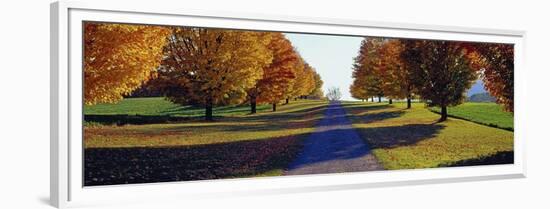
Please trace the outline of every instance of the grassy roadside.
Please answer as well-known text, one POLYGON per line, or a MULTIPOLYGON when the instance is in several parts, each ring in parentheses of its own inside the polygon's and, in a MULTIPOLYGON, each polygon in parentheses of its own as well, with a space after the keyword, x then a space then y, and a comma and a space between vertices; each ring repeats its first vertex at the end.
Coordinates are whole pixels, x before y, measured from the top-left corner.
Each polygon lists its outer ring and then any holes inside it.
POLYGON ((85 126, 84 131, 85 158, 86 174, 86 185, 98 185, 157 182, 227 178, 251 176, 272 176, 281 175, 284 169, 295 157, 301 148, 302 142, 314 129, 315 123, 321 119, 327 103, 323 101, 299 100, 287 105, 281 105, 277 112, 263 112, 253 115, 244 114, 220 117, 214 122, 206 122, 195 120, 174 123, 111 125, 103 125, 85 126))
MULTIPOLYGON (((469 102, 457 106, 448 108, 448 112, 449 116, 470 121, 484 125, 503 129, 512 131, 514 130, 513 117, 513 113, 503 111, 501 106, 495 103, 481 103, 469 102)), ((435 108, 430 108, 431 111, 439 113, 441 109, 433 107, 435 108)))
MULTIPOLYGON (((204 115, 204 108, 189 106, 183 106, 176 104, 170 102, 161 97, 151 97, 147 98, 127 98, 115 104, 99 104, 91 106, 84 106, 84 115, 131 115, 154 116, 171 116, 194 117, 200 117, 204 115)), ((245 115, 250 112, 250 107, 247 105, 232 105, 213 108, 214 114, 218 116, 232 116, 245 115)), ((272 106, 268 105, 258 105, 257 108, 258 112, 268 112, 272 106)))
POLYGON ((492 156, 513 151, 513 132, 486 126, 459 119, 452 118, 442 123, 433 123, 440 117, 435 113, 431 112, 420 103, 414 103, 412 109, 407 110, 404 103, 397 103, 390 105, 380 103, 345 102, 344 107, 354 126, 359 132, 363 139, 367 141, 373 150, 373 152, 386 169, 402 169, 425 168, 448 166, 468 162, 473 162, 479 159, 493 159, 492 156))
MULTIPOLYGON (((161 97, 153 97, 149 98, 127 98, 116 104, 99 104, 91 106, 84 106, 85 126, 104 125, 118 125, 135 124, 139 125, 146 124, 161 124, 187 122, 191 120, 199 120, 203 119, 205 110, 199 107, 177 105, 168 101, 161 97)), ((215 118, 239 116, 247 116, 250 112, 250 107, 247 105, 231 105, 227 106, 213 107, 213 113, 215 118)), ((265 112, 269 113, 271 110, 271 105, 258 105, 256 110, 260 113, 265 112)))

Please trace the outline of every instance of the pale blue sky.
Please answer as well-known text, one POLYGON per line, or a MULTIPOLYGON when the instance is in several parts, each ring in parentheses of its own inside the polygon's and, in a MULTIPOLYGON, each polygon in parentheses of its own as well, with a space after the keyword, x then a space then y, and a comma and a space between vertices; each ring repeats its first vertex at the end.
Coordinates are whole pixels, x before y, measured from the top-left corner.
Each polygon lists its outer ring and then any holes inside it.
POLYGON ((313 66, 321 76, 324 82, 323 89, 326 94, 327 89, 334 86, 339 87, 343 95, 343 100, 353 100, 349 92, 349 87, 352 82, 352 69, 353 59, 357 54, 361 44, 362 37, 339 36, 329 35, 305 34, 285 33, 286 36, 297 49, 306 62, 313 66))

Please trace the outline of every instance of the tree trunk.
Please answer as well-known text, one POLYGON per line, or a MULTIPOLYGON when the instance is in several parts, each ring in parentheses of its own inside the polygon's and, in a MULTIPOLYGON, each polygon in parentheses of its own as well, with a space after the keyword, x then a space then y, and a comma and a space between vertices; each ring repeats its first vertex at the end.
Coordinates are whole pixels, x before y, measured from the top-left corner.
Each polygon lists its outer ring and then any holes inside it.
POLYGON ((296 101, 299 99, 296 97, 293 99, 296 101))
POLYGON ((286 98, 286 100, 285 104, 289 104, 289 98, 286 98))
POLYGON ((307 99, 309 97, 306 95, 305 94, 304 99, 307 99))
POLYGON ((250 98, 251 110, 251 114, 253 114, 257 113, 257 110, 256 105, 257 107, 256 97, 254 96, 250 98))
POLYGON ((371 97, 371 102, 374 102, 374 97, 371 97))
POLYGON ((412 85, 408 84, 410 85, 407 85, 407 109, 410 109, 411 107, 412 94, 411 96, 412 85))
POLYGON ((212 101, 208 101, 205 108, 205 120, 208 121, 213 121, 213 106, 212 101))
POLYGON ((276 112, 276 106, 277 104, 276 103, 272 103, 272 111, 275 112, 276 112))
POLYGON ((381 101, 381 96, 378 96, 378 103, 382 102, 381 101))
POLYGON ((447 120, 448 113, 447 112, 447 107, 446 105, 442 105, 441 108, 441 119, 440 117, 439 122, 443 122, 443 121, 447 120))
POLYGON ((392 99, 389 99, 389 104, 392 104, 393 103, 392 99))

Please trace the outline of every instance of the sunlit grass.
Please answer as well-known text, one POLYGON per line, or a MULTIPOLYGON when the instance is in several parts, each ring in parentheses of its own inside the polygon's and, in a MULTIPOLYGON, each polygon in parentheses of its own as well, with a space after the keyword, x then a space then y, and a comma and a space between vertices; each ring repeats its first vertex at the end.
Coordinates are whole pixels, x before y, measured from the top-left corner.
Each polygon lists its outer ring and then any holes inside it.
POLYGON ((373 103, 347 102, 345 106, 347 112, 355 127, 372 148, 375 155, 386 169, 405 169, 438 167, 455 163, 460 161, 490 156, 502 151, 513 151, 513 132, 482 125, 459 119, 451 118, 442 123, 435 123, 440 116, 430 111, 420 103, 414 103, 412 109, 405 109, 405 104, 398 103, 392 105, 373 103))
MULTIPOLYGON (((203 116, 204 112, 204 108, 189 106, 183 106, 172 103, 161 97, 152 97, 148 98, 127 98, 115 104, 99 104, 91 106, 84 106, 84 115, 139 115, 162 116, 175 116, 196 117, 203 116)), ((250 107, 246 105, 232 105, 228 106, 222 106, 213 108, 214 115, 219 116, 228 116, 245 115, 250 112, 250 107)), ((257 112, 271 111, 271 105, 257 105, 257 112)))
MULTIPOLYGON (((514 130, 513 117, 513 113, 505 112, 501 106, 495 103, 482 103, 468 102, 448 109, 448 114, 451 116, 467 120, 486 125, 505 129, 510 130, 514 130)), ((439 113, 440 109, 438 108, 432 108, 430 109, 439 113)))
MULTIPOLYGON (((206 122, 198 120, 178 123, 133 125, 128 125, 118 126, 114 125, 94 126, 85 127, 84 135, 86 148, 125 147, 160 147, 173 146, 196 145, 253 140, 258 140, 311 133, 314 129, 314 122, 322 118, 322 112, 320 108, 326 105, 326 101, 300 100, 287 105, 281 105, 277 112, 265 112, 252 115, 245 114, 232 117, 223 117, 213 122, 206 122), (311 124, 307 126, 299 126, 304 123, 311 124)), ((128 112, 119 107, 117 112, 111 110, 105 111, 117 114, 121 112, 128 112)), ((99 112, 94 110, 96 114, 105 112, 99 112)))

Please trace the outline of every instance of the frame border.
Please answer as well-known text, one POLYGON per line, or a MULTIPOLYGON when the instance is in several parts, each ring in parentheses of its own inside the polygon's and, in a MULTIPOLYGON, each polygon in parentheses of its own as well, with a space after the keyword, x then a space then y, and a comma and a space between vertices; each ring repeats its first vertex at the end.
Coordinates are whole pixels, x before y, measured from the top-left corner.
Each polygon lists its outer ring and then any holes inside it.
MULTIPOLYGON (((526 32, 519 30, 511 30, 465 27, 386 22, 341 19, 269 15, 249 13, 241 13, 165 8, 153 7, 142 4, 124 4, 124 2, 82 2, 61 1, 50 4, 50 201, 53 206, 60 208, 65 208, 69 205, 71 193, 70 188, 70 164, 69 123, 69 97, 70 91, 69 64, 69 14, 72 9, 94 10, 114 12, 161 15, 170 15, 213 18, 218 19, 229 19, 274 22, 341 26, 364 27, 379 29, 396 29, 416 31, 504 36, 518 38, 522 44, 521 50, 515 52, 517 57, 521 57, 521 63, 515 63, 515 69, 524 68, 525 64, 525 46, 526 32)), ((305 192, 324 190, 339 190, 411 185, 444 183, 519 178, 526 177, 525 141, 518 144, 522 149, 522 153, 516 153, 522 155, 521 172, 499 175, 486 175, 462 177, 435 178, 427 180, 387 181, 383 182, 352 184, 342 184, 326 186, 291 188, 261 191, 258 193, 282 193, 305 192)), ((514 122, 524 131, 524 127, 516 123, 521 115, 521 110, 519 114, 514 114, 514 122)), ((522 87, 524 82, 516 82, 520 79, 515 72, 515 84, 522 87)), ((524 95, 516 89, 515 99, 524 95)), ((253 194, 250 192, 237 192, 237 194, 253 194)), ((514 141, 519 139, 514 131, 514 141)))

